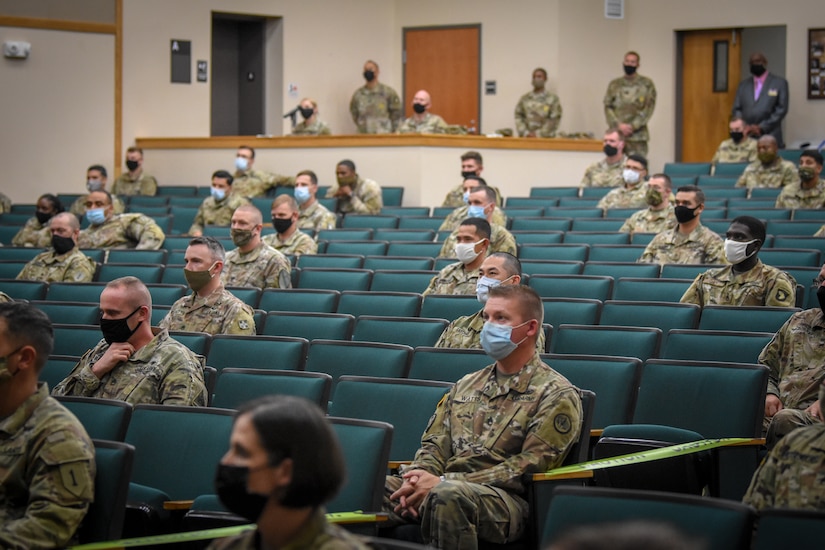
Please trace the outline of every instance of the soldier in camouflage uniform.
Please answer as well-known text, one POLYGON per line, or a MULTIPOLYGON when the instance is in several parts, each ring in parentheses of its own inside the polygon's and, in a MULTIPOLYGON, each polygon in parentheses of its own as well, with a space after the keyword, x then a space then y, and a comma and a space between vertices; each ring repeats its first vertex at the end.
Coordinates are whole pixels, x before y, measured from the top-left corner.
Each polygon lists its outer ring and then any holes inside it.
POLYGON ((647 125, 654 111, 656 99, 656 90, 652 80, 637 73, 640 57, 637 52, 628 52, 624 57, 624 76, 612 80, 609 84, 603 100, 608 127, 617 127, 622 133, 625 139, 625 153, 629 155, 635 153, 647 157, 649 134, 647 125))
POLYGON ((278 174, 252 169, 255 159, 255 150, 248 146, 241 146, 238 150, 235 161, 236 172, 233 177, 233 193, 246 198, 264 197, 267 191, 278 186, 294 186, 294 178, 278 174))
POLYGON ((80 232, 78 219, 73 215, 65 212, 55 216, 50 220, 51 248, 39 254, 26 264, 16 278, 20 280, 26 280, 52 282, 92 282, 97 267, 96 262, 82 253, 77 247, 78 237, 80 232))
POLYGON ((363 75, 366 81, 365 85, 354 92, 350 104, 350 112, 359 134, 372 134, 395 133, 403 117, 403 110, 399 96, 393 88, 378 82, 379 66, 373 61, 369 60, 365 63, 363 75))
POLYGON ((701 225, 700 217, 705 201, 704 193, 696 186, 684 186, 677 189, 674 211, 678 224, 675 228, 664 231, 656 235, 646 248, 638 262, 664 264, 669 263, 692 264, 726 264, 722 239, 715 233, 701 225))
MULTIPOLYGON (((444 200, 441 206, 446 207, 458 208, 466 205, 468 197, 468 192, 466 186, 466 179, 474 177, 481 178, 481 174, 483 170, 483 159, 480 153, 476 151, 468 151, 460 156, 461 164, 461 171, 462 183, 449 191, 444 200)), ((496 205, 500 207, 503 206, 503 199, 500 191, 496 186, 491 186, 496 192, 496 205)), ((478 181, 484 181, 482 178, 478 181)))
POLYGON ((749 191, 754 188, 778 188, 800 183, 796 167, 790 162, 783 159, 778 154, 777 140, 771 135, 764 135, 757 141, 758 160, 748 165, 736 183, 736 187, 747 187, 749 191))
POLYGON ((674 208, 670 201, 670 196, 672 192, 672 182, 667 174, 655 174, 648 180, 645 198, 648 208, 636 212, 630 216, 620 228, 619 231, 633 234, 638 233, 657 233, 673 227, 677 224, 674 208))
POLYGON ((291 195, 280 195, 273 200, 271 207, 272 224, 277 233, 262 238, 263 242, 285 255, 299 256, 303 254, 317 254, 318 244, 308 235, 298 228, 299 208, 297 202, 291 195))
MULTIPOLYGON (((454 231, 462 221, 468 217, 470 193, 482 186, 487 187, 486 181, 479 176, 466 176, 462 185, 463 195, 462 205, 449 214, 438 228, 438 231, 454 231)), ((498 205, 494 206, 492 216, 490 222, 502 226, 506 226, 507 222, 507 217, 498 205)))
POLYGON ((0 303, 4 303, 13 302, 14 300, 7 294, 3 292, 0 292, 0 303))
POLYGON ((49 396, 47 384, 37 380, 53 348, 53 332, 51 323, 44 313, 25 303, 0 304, 0 426, 0 547, 7 549, 44 549, 63 548, 76 542, 76 532, 94 499, 95 457, 93 444, 80 422, 61 404, 49 396))
POLYGON ((299 207, 298 228, 314 229, 315 233, 325 229, 335 229, 338 218, 316 199, 318 187, 317 175, 312 170, 305 170, 298 173, 295 179, 294 195, 299 207))
POLYGON ((450 255, 458 258, 459 262, 447 266, 434 276, 422 295, 436 294, 467 295, 475 294, 478 277, 478 271, 488 252, 490 245, 491 228, 489 223, 481 218, 469 218, 464 220, 456 231, 456 242, 450 255))
POLYGON ((111 193, 116 195, 131 196, 137 195, 150 196, 156 195, 158 185, 156 179, 143 171, 143 153, 142 149, 135 147, 128 147, 126 154, 126 164, 128 171, 120 175, 114 182, 111 193))
POLYGON ((145 285, 135 277, 123 277, 108 283, 101 294, 100 302, 102 340, 93 348, 85 353, 70 374, 54 388, 52 395, 72 395, 122 400, 134 404, 155 404, 197 406, 207 406, 207 394, 203 375, 204 359, 170 337, 167 330, 151 328, 151 296, 145 285))
POLYGON ((558 97, 554 94, 545 90, 547 76, 546 69, 538 68, 533 71, 532 78, 533 90, 522 96, 516 106, 515 111, 515 121, 517 133, 521 137, 534 137, 549 138, 556 137, 556 132, 559 126, 562 113, 562 109, 558 97))
POLYGON ((800 158, 798 171, 800 182, 783 187, 775 203, 775 208, 803 209, 818 208, 825 208, 825 181, 819 178, 823 167, 823 157, 818 151, 810 149, 802 152, 800 158))
POLYGON ((11 199, 3 193, 0 193, 0 214, 7 213, 11 211, 12 203, 11 199))
POLYGON ((637 154, 632 154, 627 157, 622 173, 623 186, 613 189, 598 201, 597 207, 602 209, 621 208, 643 208, 646 204, 646 196, 648 188, 645 184, 645 179, 647 175, 647 158, 637 154))
POLYGON ((160 249, 165 239, 165 234, 152 218, 144 215, 135 213, 125 214, 114 214, 111 195, 105 191, 95 191, 86 196, 86 215, 91 225, 80 232, 78 242, 79 248, 128 248, 156 250, 160 249))
POLYGON ((318 110, 316 101, 309 98, 303 98, 299 104, 299 108, 302 115, 303 121, 294 126, 291 135, 301 135, 305 136, 314 135, 330 135, 331 132, 327 124, 318 119, 318 110))
POLYGON ((64 212, 63 206, 59 199, 53 194, 45 194, 38 198, 36 206, 35 217, 28 220, 24 226, 12 239, 12 245, 18 247, 27 247, 44 248, 49 246, 51 242, 51 233, 49 227, 49 220, 58 213, 64 212))
POLYGON ((327 190, 326 198, 337 198, 336 212, 362 214, 379 214, 383 204, 381 187, 373 180, 361 178, 357 173, 354 163, 350 160, 342 160, 336 167, 336 174, 337 182, 327 190))
MULTIPOLYGON (((479 273, 480 277, 477 282, 476 289, 477 298, 482 305, 486 303, 490 288, 503 285, 516 285, 521 283, 521 265, 518 259, 511 254, 502 252, 494 252, 489 255, 480 266, 479 273)), ((482 349, 480 337, 484 322, 483 309, 472 315, 459 317, 450 323, 443 332, 434 347, 468 349, 482 349)), ((537 353, 545 353, 545 335, 542 329, 537 339, 537 353)))
MULTIPOLYGON (((86 187, 88 194, 97 191, 106 191, 107 177, 107 172, 105 167, 101 165, 92 165, 87 170, 87 176, 86 187)), ((86 207, 87 195, 82 195, 75 200, 70 207, 69 211, 80 219, 86 214, 86 207)), ((126 210, 125 203, 116 195, 112 195, 113 206, 115 214, 123 214, 126 210)))
POLYGON ((680 300, 683 303, 692 303, 702 306, 713 305, 795 307, 796 282, 792 276, 774 267, 763 264, 757 255, 766 238, 765 224, 758 219, 748 216, 739 216, 732 221, 726 234, 725 247, 726 260, 731 264, 719 269, 712 269, 698 275, 680 300))
POLYGON ((250 204, 248 199, 232 192, 233 176, 226 171, 220 170, 213 173, 211 187, 211 196, 206 198, 200 206, 189 231, 190 236, 201 236, 205 225, 216 226, 230 226, 232 214, 241 205, 250 204))
MULTIPOLYGON (((625 143, 621 132, 615 128, 610 128, 605 132, 603 142, 603 150, 605 158, 591 165, 587 168, 578 187, 618 187, 624 184, 622 174, 627 158, 624 152, 625 143)), ((581 188, 578 195, 582 196, 581 188)))
POLYGON ((414 114, 410 117, 404 120, 398 127, 398 133, 438 134, 445 133, 448 125, 440 116, 430 113, 431 103, 431 98, 428 92, 424 90, 419 90, 414 96, 412 103, 414 114))
POLYGON ((253 205, 246 205, 238 208, 233 215, 231 225, 231 236, 237 248, 227 253, 225 266, 221 277, 224 285, 260 288, 291 288, 291 267, 287 258, 281 253, 261 241, 262 213, 253 205))
POLYGON ((174 303, 169 312, 159 323, 159 328, 172 331, 205 332, 211 334, 256 335, 253 309, 224 288, 220 276, 225 260, 225 251, 221 242, 212 237, 197 237, 191 240, 185 254, 186 262, 184 272, 187 282, 193 291, 191 295, 182 297, 174 303))
POLYGON ((757 145, 755 140, 746 135, 744 120, 740 117, 731 118, 729 125, 729 132, 730 138, 723 141, 719 146, 711 162, 714 166, 720 163, 730 163, 753 162, 757 160, 757 145))
MULTIPOLYGON (((469 218, 485 219, 491 225, 490 252, 506 252, 516 256, 517 248, 515 238, 505 227, 494 222, 493 217, 496 209, 494 201, 495 193, 493 189, 485 185, 477 187, 471 191, 468 201, 467 214, 469 218)), ((456 228, 445 240, 439 253, 438 257, 452 257, 458 235, 456 228)))
MULTIPOLYGON (((820 421, 811 426, 798 429, 786 436, 766 457, 756 472, 742 501, 758 510, 770 508, 784 508, 806 510, 825 511, 825 431, 825 425, 820 421)), ((819 384, 819 403, 825 402, 825 385, 819 384)), ((822 417, 822 409, 818 406, 820 420, 822 417)))
POLYGON ((540 298, 533 290, 520 284, 491 288, 484 310, 487 321, 482 334, 483 349, 497 362, 460 380, 439 403, 422 437, 422 444, 411 464, 403 469, 402 477, 387 476, 383 511, 388 513, 390 526, 402 523, 420 523, 424 543, 437 548, 461 550, 477 549, 479 540, 500 544, 519 540, 525 533, 529 508, 522 476, 558 467, 580 435, 582 414, 579 390, 541 361, 536 351, 536 340, 542 329, 543 310, 540 298))
POLYGON ((771 447, 788 433, 799 427, 820 422, 817 388, 825 375, 825 303, 825 286, 822 282, 825 278, 825 265, 819 274, 817 287, 820 307, 794 313, 777 332, 761 353, 757 361, 769 368, 769 378, 765 408, 765 421, 763 426, 767 431, 767 445, 771 447))

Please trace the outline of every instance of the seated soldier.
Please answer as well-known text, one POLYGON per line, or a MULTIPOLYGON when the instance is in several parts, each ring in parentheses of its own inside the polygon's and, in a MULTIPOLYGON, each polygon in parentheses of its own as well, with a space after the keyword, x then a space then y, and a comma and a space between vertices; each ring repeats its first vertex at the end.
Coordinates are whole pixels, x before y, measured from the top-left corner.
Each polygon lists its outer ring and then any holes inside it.
POLYGON ((299 229, 299 206, 295 199, 288 195, 279 195, 273 201, 271 207, 272 223, 276 233, 262 237, 263 242, 284 254, 298 256, 305 254, 316 254, 318 246, 314 239, 299 229))
POLYGON ((443 268, 437 275, 433 277, 427 288, 422 292, 424 296, 431 294, 449 294, 470 295, 475 294, 478 277, 478 270, 487 254, 490 244, 490 237, 491 231, 489 223, 485 220, 480 218, 469 218, 464 220, 457 230, 455 242, 452 253, 460 260, 443 268))
POLYGON ((209 197, 205 198, 200 206, 188 233, 193 237, 202 236, 205 225, 229 227, 232 215, 238 207, 250 203, 248 199, 232 192, 233 176, 226 171, 219 170, 213 173, 209 197))
POLYGON ((16 279, 52 282, 92 282, 97 266, 96 262, 84 254, 77 248, 77 244, 80 232, 80 226, 76 217, 70 213, 64 212, 52 217, 49 223, 51 248, 39 254, 25 265, 16 279))
POLYGON ((78 245, 82 248, 113 248, 160 249, 165 239, 165 234, 152 218, 139 213, 115 214, 111 195, 105 191, 93 191, 86 196, 86 216, 90 223, 89 227, 79 232, 78 245))
MULTIPOLYGON (((505 227, 494 222, 493 218, 496 209, 495 202, 495 192, 490 186, 482 185, 470 190, 467 209, 467 216, 485 219, 491 226, 490 247, 490 252, 506 252, 516 256, 517 248, 515 238, 505 227)), ((451 257, 454 251, 458 233, 456 229, 445 240, 439 253, 438 257, 451 257)))
POLYGON ((49 246, 51 242, 51 234, 48 221, 57 214, 65 211, 61 202, 55 195, 49 194, 43 194, 37 201, 35 212, 35 216, 27 221, 23 228, 12 238, 12 245, 18 247, 27 247, 44 248, 49 246))

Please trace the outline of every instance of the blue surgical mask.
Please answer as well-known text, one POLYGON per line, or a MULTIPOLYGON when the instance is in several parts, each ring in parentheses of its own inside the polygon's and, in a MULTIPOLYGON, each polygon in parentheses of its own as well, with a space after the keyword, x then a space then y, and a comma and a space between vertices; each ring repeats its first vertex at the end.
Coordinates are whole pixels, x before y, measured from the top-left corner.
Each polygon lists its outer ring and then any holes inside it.
POLYGON ((242 172, 245 172, 248 168, 248 164, 249 164, 247 159, 243 157, 236 157, 235 161, 235 165, 236 169, 242 172))
POLYGON ((466 204, 470 203, 469 202, 469 191, 463 193, 463 202, 466 204))
POLYGON ((105 215, 104 208, 97 208, 93 209, 86 210, 86 216, 91 225, 99 225, 105 222, 105 215))
POLYGON ((487 301, 490 288, 498 287, 505 281, 511 278, 509 277, 502 281, 489 277, 483 276, 478 279, 476 287, 476 293, 478 301, 485 305, 487 301))
POLYGON ((216 201, 223 201, 226 196, 226 190, 213 187, 210 189, 211 195, 216 201))
POLYGON ((302 186, 298 187, 296 186, 294 189, 294 198, 299 204, 303 204, 310 200, 311 196, 310 192, 309 187, 302 186))
POLYGON ((484 211, 485 206, 475 205, 469 205, 468 207, 467 216, 473 218, 486 218, 484 211))
POLYGON ((511 334, 514 329, 522 326, 530 322, 530 320, 515 326, 493 323, 486 321, 482 329, 480 339, 482 347, 487 355, 497 361, 505 358, 511 354, 527 337, 517 343, 511 342, 511 334))

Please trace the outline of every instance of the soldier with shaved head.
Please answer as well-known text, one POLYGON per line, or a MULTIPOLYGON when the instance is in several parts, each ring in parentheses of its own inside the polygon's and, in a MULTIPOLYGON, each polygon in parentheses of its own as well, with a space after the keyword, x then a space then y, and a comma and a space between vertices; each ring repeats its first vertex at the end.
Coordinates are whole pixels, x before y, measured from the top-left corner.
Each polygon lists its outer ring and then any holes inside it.
POLYGON ((226 254, 226 262, 221 276, 224 285, 261 288, 291 288, 291 269, 290 262, 284 255, 262 241, 261 234, 263 225, 262 214, 254 205, 242 205, 233 212, 231 223, 231 237, 237 248, 226 254))
POLYGON ((52 282, 91 282, 96 269, 96 262, 85 255, 78 249, 77 245, 80 228, 77 218, 71 213, 64 212, 55 215, 49 222, 49 228, 51 235, 51 248, 39 254, 25 265, 16 279, 52 282))

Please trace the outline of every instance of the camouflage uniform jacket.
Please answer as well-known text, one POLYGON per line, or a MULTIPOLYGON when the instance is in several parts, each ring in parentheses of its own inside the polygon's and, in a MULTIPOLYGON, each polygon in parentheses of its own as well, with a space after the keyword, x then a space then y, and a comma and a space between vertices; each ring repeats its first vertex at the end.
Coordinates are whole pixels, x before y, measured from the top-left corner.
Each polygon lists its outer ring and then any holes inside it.
POLYGON ((711 162, 715 165, 721 163, 732 163, 753 162, 758 159, 757 152, 757 140, 745 137, 737 144, 731 138, 722 141, 713 157, 711 162))
POLYGON ((799 183, 799 179, 798 172, 794 164, 779 157, 775 161, 766 167, 759 159, 747 166, 735 185, 736 187, 759 188, 778 188, 799 183))
POLYGON ((126 361, 121 363, 98 379, 91 368, 110 347, 103 339, 93 348, 85 353, 69 375, 53 389, 52 395, 71 395, 115 399, 135 404, 154 404, 196 406, 207 406, 207 395, 203 375, 204 357, 196 354, 169 336, 168 331, 153 329, 155 336, 151 341, 137 351, 126 361))
POLYGON ((173 331, 204 332, 211 334, 256 335, 256 329, 253 309, 220 285, 206 297, 200 297, 194 292, 177 300, 172 306, 170 310, 158 325, 162 329, 173 331))
POLYGON ((669 263, 688 264, 728 264, 724 252, 724 241, 714 232, 699 224, 691 233, 686 236, 680 233, 678 224, 675 228, 658 233, 647 246, 638 262, 643 263, 654 263, 665 264, 669 263))
MULTIPOLYGON (((515 256, 517 255, 517 246, 515 238, 504 226, 493 223, 491 226, 491 242, 488 253, 499 252, 506 252, 515 256)), ((457 242, 458 231, 456 228, 444 242, 438 256, 440 258, 446 258, 455 257, 455 253, 454 249, 457 242)))
POLYGON ((815 187, 811 189, 802 189, 801 184, 797 183, 783 187, 775 203, 775 208, 800 209, 812 209, 825 207, 825 180, 820 179, 815 187))
POLYGON ((582 412, 579 392, 565 378, 545 364, 536 353, 519 372, 500 381, 494 364, 460 379, 438 405, 422 437, 422 443, 410 468, 420 468, 434 475, 443 475, 448 479, 490 485, 515 494, 523 494, 522 474, 545 471, 560 466, 568 450, 578 438, 581 427, 582 412))
POLYGON ((132 179, 128 172, 121 174, 115 181, 110 192, 117 195, 132 196, 136 195, 153 196, 157 195, 157 189, 158 185, 156 179, 152 176, 142 171, 136 179, 132 179))
POLYGON ((612 164, 608 163, 606 158, 592 164, 587 168, 579 185, 581 187, 619 187, 624 185, 622 174, 627 157, 623 155, 620 161, 612 164))
POLYGON ((517 133, 521 138, 532 132, 536 137, 547 138, 555 137, 562 114, 562 109, 557 95, 544 90, 540 92, 531 91, 525 94, 519 99, 515 109, 515 121, 517 133))
POLYGON ((769 368, 768 394, 777 395, 785 408, 804 410, 818 399, 819 384, 825 374, 825 319, 820 308, 814 308, 795 313, 781 327, 759 355, 758 362, 769 368))
POLYGON ((285 255, 292 255, 299 256, 303 254, 316 254, 318 247, 317 243, 314 239, 299 229, 298 229, 285 241, 281 241, 280 237, 277 233, 268 235, 262 238, 263 242, 285 255))
POLYGON ((456 262, 445 267, 435 276, 432 279, 428 286, 422 293, 423 296, 434 294, 461 295, 475 295, 478 276, 478 270, 467 271, 464 264, 460 262, 456 262))
MULTIPOLYGON (((463 198, 462 200, 462 206, 458 207, 445 218, 444 222, 439 226, 438 231, 453 231, 457 230, 463 220, 467 219, 469 206, 463 203, 463 198)), ((502 226, 506 226, 507 222, 507 218, 503 211, 497 206, 495 206, 492 214, 490 223, 502 226)))
POLYGON ((621 123, 631 124, 634 132, 624 140, 628 142, 646 142, 650 139, 647 124, 654 111, 657 94, 652 79, 636 74, 633 78, 619 77, 610 82, 606 91, 603 103, 608 127, 614 127, 621 123))
POLYGON ((707 305, 751 306, 795 307, 796 281, 787 273, 774 267, 763 264, 760 259, 751 270, 741 274, 734 273, 731 265, 716 269, 712 269, 698 275, 679 302, 696 304, 703 307, 707 305))
POLYGON ((0 213, 7 213, 11 211, 12 202, 11 199, 4 194, 0 192, 0 213))
POLYGON ((250 204, 249 200, 242 196, 232 193, 230 193, 223 201, 218 201, 212 196, 205 198, 199 208, 189 232, 191 234, 197 231, 202 232, 205 225, 220 226, 230 226, 233 213, 239 206, 250 204))
POLYGON ((619 208, 643 208, 647 205, 645 197, 647 190, 647 186, 644 181, 640 181, 636 184, 629 187, 624 185, 611 190, 597 203, 597 207, 602 209, 619 208))
POLYGON ((49 396, 46 384, 41 382, 36 392, 25 401, 13 414, 0 421, 0 531, 0 547, 7 549, 42 549, 63 548, 70 544, 94 497, 95 457, 93 444, 80 422, 61 404, 49 396))
MULTIPOLYGON (((471 315, 459 317, 450 323, 443 332, 436 343, 434 347, 445 348, 474 349, 482 349, 480 341, 480 336, 484 323, 483 314, 483 309, 471 315)), ((545 335, 544 330, 540 330, 537 340, 537 353, 545 353, 545 335)))
POLYGON ((233 177, 232 194, 247 198, 264 197, 267 191, 278 186, 294 186, 294 177, 251 169, 244 172, 236 171, 233 177))
POLYGON ((648 208, 638 211, 631 215, 619 229, 620 232, 632 233, 658 233, 674 227, 677 223, 674 206, 669 203, 667 207, 661 210, 655 210, 648 208))
POLYGON ((45 248, 51 246, 51 233, 48 221, 44 226, 40 224, 36 217, 31 217, 12 239, 11 244, 17 247, 24 247, 45 248))
POLYGON ((165 234, 152 218, 139 213, 130 213, 128 214, 115 214, 101 225, 91 226, 81 231, 78 240, 78 248, 130 248, 159 250, 165 239, 165 234))
MULTIPOLYGON (((338 198, 336 211, 344 213, 371 214, 378 215, 383 205, 381 186, 371 179, 364 179, 359 176, 355 185, 352 189, 352 196, 346 199, 338 198)), ((333 198, 339 189, 337 182, 327 190, 326 197, 333 198)))
MULTIPOLYGON (((73 214, 82 219, 86 212, 85 203, 87 195, 83 195, 74 201, 69 210, 73 214)), ((120 198, 112 194, 113 214, 123 214, 126 210, 125 203, 120 198)))
POLYGON ((237 248, 227 253, 221 280, 225 286, 251 287, 263 289, 268 288, 291 288, 291 268, 289 260, 281 253, 262 242, 258 246, 248 253, 242 254, 237 248))
MULTIPOLYGON (((328 523, 323 508, 318 508, 312 517, 290 541, 279 548, 281 550, 367 550, 373 546, 366 544, 348 531, 337 525, 328 523)), ((255 530, 250 530, 235 536, 216 540, 210 544, 207 550, 257 550, 264 547, 259 532, 255 530)))
MULTIPOLYGON (((448 192, 441 206, 446 207, 458 208, 466 206, 464 199, 464 195, 463 184, 459 184, 448 192)), ((498 188, 494 186, 490 186, 496 193, 496 203, 497 207, 503 206, 502 194, 498 188)))
POLYGON ((814 235, 814 236, 819 237, 825 236, 825 225, 823 225, 814 235))
POLYGON ((298 123, 293 129, 291 135, 302 135, 306 136, 313 135, 330 135, 331 131, 327 124, 317 119, 315 121, 309 124, 305 121, 298 123))
POLYGON ((372 134, 391 133, 395 132, 403 117, 403 111, 400 99, 395 90, 388 86, 379 82, 372 90, 365 85, 354 92, 350 104, 350 113, 357 127, 357 132, 363 134, 372 134))
POLYGON ((783 438, 764 460, 756 472, 742 501, 758 510, 768 508, 787 508, 805 510, 825 511, 825 433, 825 425, 817 424, 795 430, 783 438))
POLYGON ((25 265, 16 278, 22 280, 53 282, 92 282, 97 266, 96 262, 82 253, 76 246, 70 251, 62 255, 57 255, 53 248, 39 254, 25 265))
POLYGON ((419 123, 414 117, 410 117, 404 120, 398 127, 398 133, 437 134, 443 134, 448 126, 442 117, 429 113, 424 113, 424 119, 419 123))
POLYGON ((298 224, 299 228, 312 228, 317 232, 323 229, 335 229, 337 221, 336 215, 328 210, 326 207, 316 200, 313 204, 306 208, 299 208, 299 213, 298 224))

